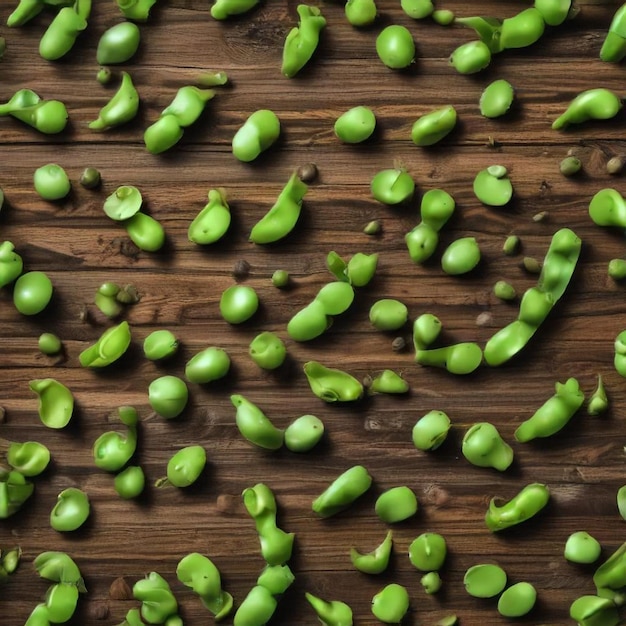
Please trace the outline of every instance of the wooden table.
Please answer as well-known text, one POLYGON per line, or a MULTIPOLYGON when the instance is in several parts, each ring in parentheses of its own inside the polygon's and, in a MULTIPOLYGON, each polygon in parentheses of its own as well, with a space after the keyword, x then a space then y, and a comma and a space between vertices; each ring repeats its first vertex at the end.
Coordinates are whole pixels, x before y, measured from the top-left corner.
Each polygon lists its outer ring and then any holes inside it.
MULTIPOLYGON (((562 549, 569 533, 585 529, 601 542, 605 559, 624 541, 624 523, 616 509, 616 491, 626 480, 624 465, 626 386, 613 367, 613 340, 626 327, 624 286, 607 277, 608 260, 625 255, 622 233, 594 226, 587 213, 590 198, 602 187, 624 188, 623 176, 609 176, 604 167, 609 157, 626 154, 623 116, 558 132, 549 126, 579 91, 602 86, 624 95, 624 66, 600 62, 598 53, 616 4, 583 4, 578 19, 548 30, 536 46, 495 56, 487 72, 462 77, 447 64, 450 52, 473 36, 470 30, 409 19, 394 1, 380 0, 380 20, 372 29, 356 30, 346 22, 340 1, 320 5, 328 21, 317 55, 292 81, 280 75, 282 41, 296 19, 296 2, 268 1, 247 16, 220 23, 210 17, 208 1, 162 1, 142 28, 141 50, 127 66, 142 97, 139 116, 130 124, 98 135, 86 127, 117 88, 97 84, 95 50, 100 33, 122 19, 113 0, 95 3, 89 26, 67 58, 50 64, 38 57, 38 41, 52 15, 45 13, 23 28, 0 28, 8 47, 0 66, 2 100, 24 86, 66 103, 71 123, 61 135, 44 136, 10 118, 1 119, 0 184, 7 198, 0 217, 1 237, 14 243, 28 270, 46 270, 55 285, 54 300, 43 314, 26 318, 15 311, 8 287, 0 292, 0 403, 7 411, 1 437, 14 441, 37 440, 51 448, 53 464, 36 482, 36 493, 18 514, 0 523, 0 547, 22 546, 24 562, 0 594, 0 621, 6 626, 22 625, 47 588, 32 570, 32 560, 44 550, 65 550, 80 564, 88 589, 71 624, 118 624, 137 601, 110 599, 109 586, 120 576, 131 585, 153 569, 170 581, 188 626, 213 622, 195 595, 175 579, 176 562, 191 551, 207 554, 221 570, 224 586, 240 603, 263 567, 254 525, 241 503, 241 490, 263 481, 274 491, 279 507, 279 526, 297 534, 291 566, 297 578, 280 603, 272 624, 317 624, 303 592, 349 602, 357 624, 378 623, 370 612, 371 597, 387 583, 398 582, 408 588, 412 606, 404 623, 428 625, 453 612, 464 626, 508 624, 496 611, 496 600, 475 600, 463 590, 463 572, 481 561, 501 564, 512 582, 529 581, 538 591, 537 607, 520 624, 568 624, 568 607, 577 596, 594 593, 590 568, 565 562, 562 549), (517 305, 496 300, 491 289, 498 278, 512 282, 520 294, 537 280, 519 266, 523 255, 543 259, 553 233, 567 225, 584 240, 580 262, 568 291, 523 353, 506 365, 461 377, 415 364, 409 325, 396 334, 374 331, 368 320, 368 308, 381 297, 396 297, 408 306, 411 320, 428 311, 444 323, 444 342, 485 340, 516 317, 517 305), (285 324, 331 277, 324 262, 331 249, 348 258, 358 252, 380 254, 375 280, 357 292, 354 304, 322 337, 304 344, 289 340, 285 324), (113 491, 113 477, 95 468, 90 447, 100 433, 117 427, 114 410, 125 403, 136 407, 142 417, 137 458, 151 483, 139 501, 122 501, 113 491), (244 440, 236 428, 230 394, 243 393, 282 428, 301 414, 314 413, 327 425, 323 443, 309 454, 261 451, 244 440), (159 157, 146 152, 141 135, 181 87, 209 69, 226 71, 230 79, 176 147, 159 157), (612 403, 608 415, 590 418, 584 408, 555 437, 526 444, 513 441, 513 430, 554 393, 554 383, 575 376, 589 396, 602 374, 612 403), (135 284, 142 298, 124 314, 132 329, 132 346, 121 361, 101 372, 80 367, 77 355, 111 325, 92 304, 96 288, 105 281, 135 284), (189 406, 177 420, 165 421, 150 410, 147 385, 163 373, 182 376, 187 359, 210 344, 226 349, 234 364, 226 380, 208 386, 191 385, 189 406), (406 397, 379 395, 348 405, 327 405, 312 395, 301 367, 308 359, 344 369, 360 379, 389 367, 403 375, 412 389, 406 397), (272 204, 295 167, 316 162, 320 176, 310 187, 297 229, 281 243, 259 247, 247 241, 250 229, 272 204), (421 503, 417 516, 394 526, 394 553, 389 569, 379 577, 360 574, 349 563, 349 547, 369 552, 388 530, 373 511, 379 493, 397 485, 411 486, 421 503), (102 213, 104 198, 125 183, 141 188, 146 210, 166 227, 167 245, 156 254, 129 247, 125 231, 102 213), (419 197, 431 188, 444 188, 456 198, 457 209, 432 260, 419 267, 408 258, 403 236, 419 221, 419 197), (539 517, 501 535, 488 532, 482 519, 491 496, 509 498, 531 481, 549 484, 552 500, 539 517), (251 112, 271 108, 282 121, 282 138, 258 163, 241 164, 230 153, 231 136, 251 112), (341 472, 359 462, 374 476, 373 488, 347 512, 323 521, 311 512, 311 501, 341 472), (466 428, 479 421, 491 421, 515 450, 514 466, 503 473, 471 466, 460 453, 466 428), (427 530, 443 534, 449 547, 441 592, 428 597, 406 555, 411 540, 427 530), (214 187, 226 188, 234 222, 222 242, 202 248, 187 240, 187 227, 214 187), (30 379, 55 377, 71 389, 78 405, 70 426, 57 432, 40 423, 30 379), (251 264, 245 283, 257 289, 262 307, 250 322, 234 327, 221 320, 217 303, 240 259, 251 264), (152 488, 173 452, 191 443, 205 446, 209 464, 199 483, 187 490, 152 488), (377 58, 374 44, 379 28, 392 22, 407 25, 417 41, 417 62, 406 72, 389 71, 377 58), (86 490, 92 503, 92 517, 80 531, 60 535, 47 522, 58 493, 70 485, 86 490), (370 182, 375 172, 395 165, 407 168, 419 189, 409 206, 387 208, 370 197, 370 182), (449 137, 431 149, 417 148, 410 140, 411 125, 420 115, 449 103, 458 109, 459 125, 449 137), (480 168, 505 164, 515 188, 514 200, 504 208, 484 207, 472 194, 472 180, 480 168), (344 110, 359 104, 371 106, 379 119, 375 138, 362 145, 341 145, 333 134, 333 122, 344 110), (477 237, 483 261, 473 274, 452 278, 441 271, 438 259, 445 246, 462 235, 477 237), (454 424, 446 443, 434 453, 419 452, 411 442, 411 428, 431 408, 446 411, 454 424), (289 362, 275 373, 262 372, 247 355, 249 342, 261 330, 275 331, 287 343, 289 362), (33 170, 48 161, 62 164, 74 183, 70 197, 60 202, 42 201, 32 187, 33 170), (502 120, 481 118, 477 102, 484 87, 493 79, 506 78, 516 87, 516 104, 502 120), (182 343, 177 357, 161 365, 142 356, 142 339, 160 327, 172 330, 182 343), (63 357, 41 355, 36 338, 47 330, 63 339, 63 357), (565 179, 557 166, 570 149, 584 161, 582 175, 565 179), (96 166, 104 177, 100 190, 86 190, 77 183, 84 166, 96 166), (522 237, 521 255, 505 257, 501 245, 511 232, 522 237), (269 279, 276 268, 290 271, 293 288, 278 291, 269 279), (382 235, 365 236, 363 226, 374 218, 382 222, 382 235), (397 334, 407 341, 407 349, 395 353, 390 345, 397 334)), ((440 5, 461 14, 513 16, 525 2, 450 1, 440 5)), ((0 11, 3 24, 15 2, 4 1, 0 11)))

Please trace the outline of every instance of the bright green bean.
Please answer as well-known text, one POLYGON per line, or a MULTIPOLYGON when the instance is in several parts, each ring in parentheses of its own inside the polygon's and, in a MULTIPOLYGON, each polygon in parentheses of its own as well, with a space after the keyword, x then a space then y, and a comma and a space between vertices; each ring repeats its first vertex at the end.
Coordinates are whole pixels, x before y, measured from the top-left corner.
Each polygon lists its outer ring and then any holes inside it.
POLYGON ((139 105, 139 95, 132 81, 130 74, 124 71, 122 74, 122 79, 119 88, 106 105, 100 111, 97 119, 89 123, 89 128, 93 130, 105 130, 119 126, 134 119, 138 111, 139 105))
POLYGON ((284 363, 287 353, 284 342, 274 333, 266 331, 256 336, 249 345, 249 355, 256 364, 263 369, 270 370, 276 369, 284 363))
POLYGON ((430 532, 426 532, 421 534, 412 541, 409 547, 409 559, 411 563, 416 569, 426 572, 440 570, 447 556, 447 545, 443 536, 439 534, 430 532))
POLYGON ((483 355, 482 350, 476 343, 468 342, 464 342, 444 347, 433 349, 416 349, 415 360, 422 365, 440 367, 445 369, 452 374, 463 375, 468 374, 476 370, 481 364, 483 355))
POLYGON ((565 176, 573 176, 579 172, 582 168, 582 164, 581 160, 577 157, 573 156, 568 156, 561 161, 559 165, 559 171, 565 176))
POLYGON ((150 360, 161 360, 166 359, 174 355, 177 351, 179 347, 179 342, 175 335, 169 330, 162 329, 151 332, 144 340, 143 345, 143 351, 145 356, 150 360))
POLYGON ((621 621, 616 605, 609 599, 591 595, 585 595, 576 599, 570 606, 569 614, 572 619, 576 621, 579 626, 618 626, 621 621))
POLYGON ((391 69, 404 69, 414 62, 416 52, 413 38, 410 31, 405 27, 401 25, 394 24, 386 27, 379 33, 376 39, 376 51, 378 56, 385 66, 391 69))
POLYGON ((609 406, 609 402, 604 385, 602 376, 598 374, 596 387, 589 399, 587 406, 587 414, 595 416, 600 415, 606 412, 609 406))
POLYGON ((303 342, 311 340, 323 334, 330 326, 332 319, 326 313, 326 308, 324 303, 315 298, 311 303, 296 313, 289 321, 287 327, 287 333, 293 341, 303 342))
POLYGON ((229 228, 231 221, 231 216, 230 209, 223 190, 211 189, 208 193, 208 202, 189 225, 188 232, 188 239, 196 244, 203 245, 214 243, 223 237, 229 228))
POLYGON ((114 489, 119 496, 124 499, 131 499, 136 498, 143 492, 145 485, 145 475, 143 469, 139 466, 128 466, 114 477, 114 489))
POLYGON ((92 447, 92 452, 96 467, 111 472, 120 471, 128 462, 135 452, 137 444, 137 427, 139 419, 137 411, 133 407, 123 406, 117 409, 119 420, 128 428, 125 435, 115 431, 111 431, 104 433, 97 438, 92 447))
POLYGON ((165 240, 165 232, 162 225, 154 218, 139 211, 130 218, 124 221, 123 225, 132 241, 139 249, 150 252, 155 252, 159 250, 163 247, 165 240))
POLYGON ((29 381, 29 388, 39 396, 39 403, 38 410, 39 416, 43 424, 50 428, 59 429, 65 427, 71 419, 74 406, 74 399, 72 393, 66 386, 54 379, 50 378, 44 379, 37 379, 29 381))
POLYGON ((249 162, 254 160, 263 152, 273 145, 280 135, 280 121, 274 112, 266 109, 256 111, 249 116, 245 122, 238 130, 234 136, 232 142, 232 151, 234 156, 239 160, 243 162, 249 162))
POLYGON ((41 197, 46 200, 59 200, 65 198, 69 193, 71 188, 71 184, 65 170, 57 164, 51 163, 40 167, 36 169, 33 178, 34 188, 41 197))
POLYGON ((23 443, 15 442, 11 442, 6 453, 6 461, 16 471, 27 477, 33 477, 42 473, 48 465, 51 457, 49 449, 44 445, 38 442, 28 441, 23 443))
POLYGON ((512 17, 504 19, 502 23, 500 35, 500 45, 502 49, 509 49, 526 47, 531 45, 537 41, 543 34, 545 29, 545 22, 542 14, 536 7, 531 7, 520 12, 512 17))
POLYGON ((118 187, 112 195, 108 195, 103 205, 103 209, 106 215, 111 219, 115 221, 123 221, 128 219, 135 215, 141 208, 143 200, 142 195, 137 187, 128 185, 118 187))
POLYGON ((361 465, 355 465, 342 473, 331 482, 329 486, 312 502, 312 510, 321 517, 330 517, 346 509, 369 489, 372 482, 372 478, 365 467, 361 465))
POLYGON ((255 7, 259 2, 261 0, 216 0, 216 1, 211 8, 211 16, 217 20, 224 20, 231 16, 241 14, 249 11, 255 7))
POLYGON ((284 443, 287 448, 293 452, 307 452, 317 445, 323 436, 325 428, 323 422, 316 416, 307 414, 297 418, 288 425, 284 432, 284 443))
POLYGON ((171 485, 180 488, 185 488, 193 484, 200 476, 206 465, 207 458, 205 449, 197 444, 179 449, 169 460, 167 466, 166 477, 155 480, 155 487, 162 487, 171 485))
POLYGON ((500 117, 506 113, 510 108, 514 98, 514 90, 511 84, 502 78, 489 84, 483 91, 480 98, 479 104, 481 115, 488 118, 495 118, 500 117))
MULTIPOLYGON (((336 121, 334 125, 334 133, 342 142, 351 144, 360 143, 364 141, 370 137, 374 131, 376 126, 376 119, 375 115, 371 109, 365 106, 356 106, 343 113, 336 121)), ((351 2, 354 3, 360 0, 348 0, 346 7, 346 11, 351 2)))
POLYGON ((415 447, 420 450, 426 451, 431 450, 435 450, 445 441, 451 426, 450 420, 446 413, 436 410, 431 410, 419 419, 412 428, 412 440, 415 447))
POLYGON ((572 6, 572 0, 535 0, 534 3, 535 8, 537 8, 541 14, 545 23, 550 26, 557 26, 563 23, 569 16, 572 6))
MULTIPOLYGON (((64 56, 70 51, 79 35, 87 26, 86 17, 78 13, 75 7, 70 6, 61 8, 46 30, 39 43, 39 52, 41 57, 50 61, 57 60, 64 56)), ((84 3, 89 6, 89 14, 91 6, 91 1, 84 3)))
POLYGON ((487 44, 482 41, 471 41, 457 47, 452 53, 449 58, 449 64, 457 70, 461 74, 467 75, 479 72, 486 68, 491 63, 492 52, 487 44))
POLYGON ((356 569, 364 573, 371 574, 379 574, 386 570, 388 566, 391 554, 393 543, 393 532, 389 530, 384 539, 373 551, 364 554, 358 552, 355 548, 351 548, 350 553, 350 558, 352 563, 356 569))
POLYGON ((468 594, 474 597, 483 598, 490 598, 495 596, 502 592, 506 585, 507 579, 506 573, 502 568, 497 565, 491 564, 478 564, 471 567, 465 572, 464 579, 465 588, 468 594))
POLYGON ((79 361, 83 367, 104 367, 109 365, 121 357, 129 347, 131 339, 131 334, 130 327, 125 320, 118 325, 111 327, 104 332, 96 342, 79 354, 79 361))
POLYGON ((626 279, 626 259, 616 259, 611 260, 608 265, 607 272, 608 276, 614 280, 619 281, 626 279))
POLYGON ((19 0, 18 5, 8 17, 6 22, 8 27, 15 27, 22 26, 35 17, 44 9, 45 5, 42 0, 19 0))
POLYGON ((16 513, 30 497, 34 490, 34 486, 32 482, 28 481, 22 473, 16 470, 9 471, 0 466, 0 519, 6 519, 16 513))
POLYGON ((421 577, 420 582, 426 593, 430 595, 436 593, 440 590, 442 585, 442 581, 440 576, 438 572, 434 571, 435 572, 429 572, 425 574, 421 577))
POLYGON ((408 611, 409 605, 409 595, 406 588, 396 583, 392 583, 387 585, 373 596, 371 610, 375 617, 381 621, 388 624, 396 624, 400 623, 408 611))
POLYGON ((347 19, 350 24, 357 27, 368 26, 374 23, 378 14, 376 5, 374 0, 347 0, 344 11, 347 19))
POLYGON ((471 463, 479 467, 490 467, 502 471, 506 470, 512 463, 514 454, 512 449, 502 438, 495 426, 488 422, 481 422, 473 425, 468 429, 463 439, 462 446, 462 452, 465 458, 471 463))
POLYGON ((278 603, 276 597, 271 594, 270 590, 261 585, 255 585, 247 594, 236 611, 233 622, 234 626, 264 626, 272 617, 277 607, 278 603))
POLYGON ((411 139, 417 146, 424 147, 433 145, 439 142, 451 132, 456 125, 457 119, 457 112, 453 106, 448 105, 438 109, 434 110, 422 116, 415 121, 411 130, 411 139))
POLYGON ((604 120, 612 118, 620 111, 623 105, 621 98, 613 92, 604 88, 597 88, 584 91, 577 95, 568 106, 565 112, 558 117, 552 124, 552 128, 556 130, 563 129, 572 124, 580 124, 590 120, 604 120))
POLYGON ((5 241, 0 244, 0 288, 4 287, 10 284, 20 276, 23 270, 23 262, 22 258, 15 250, 13 243, 9 241, 5 241))
POLYGON ((188 399, 188 390, 187 386, 183 380, 175 376, 169 375, 165 375, 155 379, 149 384, 148 393, 148 399, 151 407, 157 414, 166 419, 172 419, 178 417, 186 407, 188 399))
POLYGON ((598 595, 611 600, 621 593, 626 585, 626 543, 623 543, 596 570, 593 577, 593 582, 596 587, 598 595))
POLYGON ((261 409, 243 396, 235 394, 230 397, 231 401, 236 410, 236 414, 235 418, 236 424, 242 436, 252 444, 265 449, 272 450, 276 450, 283 446, 284 438, 284 430, 276 427, 272 423, 265 415, 261 409))
POLYGON ((389 205, 394 205, 403 203, 408 201, 412 198, 415 187, 415 182, 409 173, 404 169, 393 168, 379 171, 373 178, 371 182, 371 191, 374 198, 380 202, 389 205))
POLYGON ((375 302, 370 309, 369 314, 370 323, 378 330, 387 331, 400 329, 405 325, 408 320, 408 309, 404 303, 394 299, 382 299, 375 302))
POLYGON ((136 24, 132 22, 124 21, 106 30, 101 36, 97 45, 96 58, 98 65, 108 65, 125 63, 131 59, 137 51, 140 41, 140 31, 136 24))
POLYGON ((50 514, 50 524, 53 529, 62 532, 68 532, 76 530, 82 526, 87 520, 90 514, 90 504, 89 499, 86 493, 79 489, 70 487, 62 491, 57 497, 57 501, 50 514))
POLYGON ((52 333, 42 333, 38 340, 38 346, 40 351, 44 354, 52 356, 60 353, 62 349, 62 345, 61 341, 57 336, 52 333))
POLYGON ((494 295, 498 298, 505 301, 511 301, 516 299, 517 293, 514 286, 504 280, 499 280, 494 284, 493 291, 494 295))
POLYGON ((47 620, 51 623, 66 623, 73 615, 76 609, 79 593, 77 586, 63 583, 59 583, 49 587, 45 596, 45 605, 47 616, 47 620))
POLYGON ((328 368, 316 361, 310 361, 305 363, 303 368, 309 384, 314 395, 326 402, 342 402, 359 400, 363 395, 364 390, 362 385, 358 380, 348 373, 338 369, 332 368, 328 368))
POLYGON ((499 19, 490 17, 470 16, 468 17, 461 17, 455 18, 454 23, 473 29, 479 37, 480 41, 485 44, 491 53, 497 53, 502 51, 501 38, 502 23, 499 19))
POLYGON ((626 56, 626 5, 622 5, 615 13, 612 20, 600 51, 600 57, 602 61, 618 63, 626 56))
POLYGON ((230 358, 225 350, 217 347, 209 347, 197 353, 186 363, 185 370, 185 376, 189 382, 203 384, 218 380, 226 376, 230 370, 231 362, 230 358))
POLYGON ((169 585, 165 579, 156 572, 152 571, 144 578, 139 580, 134 584, 132 589, 134 598, 142 603, 140 611, 142 619, 150 624, 165 624, 169 618, 176 615, 178 611, 178 604, 174 595, 169 585))
POLYGON ((376 513, 381 520, 386 523, 394 523, 406 520, 416 514, 418 509, 418 502, 414 492, 408 486, 398 486, 385 491, 376 499, 375 508, 376 513))
POLYGON ((510 201, 513 194, 513 188, 506 168, 501 165, 492 166, 480 171, 475 177, 473 185, 474 195, 484 204, 497 207, 506 205, 510 201))
POLYGON ((528 520, 540 512, 548 503, 550 496, 549 488, 545 485, 538 483, 532 483, 527 485, 510 500, 498 505, 500 499, 495 497, 491 499, 488 510, 485 516, 485 522, 490 532, 497 532, 528 520))
POLYGON ((290 283, 290 278, 289 273, 285 270, 278 269, 274 271, 271 278, 272 284, 276 287, 280 289, 284 289, 288 287, 290 283))
POLYGON ((233 285, 225 290, 221 296, 219 306, 220 312, 224 320, 231 324, 240 324, 248 320, 255 314, 258 309, 259 303, 258 295, 252 287, 245 285, 233 285))
POLYGON ((480 261, 481 257, 480 249, 474 237, 465 237, 456 240, 447 247, 442 256, 441 265, 444 272, 451 275, 458 275, 467 273, 474 269, 480 261))
POLYGON ((118 6, 124 17, 134 21, 144 22, 148 19, 150 10, 157 0, 116 0, 118 6))
POLYGON ((39 554, 34 560, 33 565, 39 576, 47 580, 57 583, 70 584, 75 585, 82 593, 86 592, 83 579, 80 571, 77 565, 69 555, 63 552, 55 551, 49 551, 39 554))
POLYGON ((21 89, 14 94, 8 102, 0 105, 0 116, 10 115, 15 118, 45 134, 55 134, 60 132, 66 127, 68 119, 67 109, 63 103, 57 100, 43 100, 33 91, 29 89, 21 89))
POLYGON ((414 19, 423 19, 432 15, 434 8, 432 0, 401 0, 401 8, 408 16, 414 19))
POLYGON ((344 602, 337 600, 326 601, 308 592, 305 592, 305 597, 314 610, 321 624, 325 626, 352 626, 353 622, 353 618, 352 609, 344 602))
POLYGON ((291 29, 286 37, 283 48, 281 73, 288 78, 292 78, 308 63, 318 47, 320 34, 326 25, 326 20, 318 7, 302 4, 298 4, 297 9, 299 24, 291 29))
POLYGON ((585 564, 589 564, 595 562, 600 557, 601 551, 601 545, 596 539, 583 530, 570 534, 565 544, 564 551, 564 558, 571 562, 585 564))
POLYGON ((379 255, 376 253, 368 255, 358 252, 350 258, 346 268, 346 274, 349 284, 355 287, 362 287, 367 285, 372 279, 376 271, 379 255))
POLYGON ((407 381, 394 371, 389 369, 385 369, 379 375, 372 379, 370 384, 368 386, 368 393, 373 394, 377 393, 398 394, 403 394, 408 392, 410 387, 407 381))

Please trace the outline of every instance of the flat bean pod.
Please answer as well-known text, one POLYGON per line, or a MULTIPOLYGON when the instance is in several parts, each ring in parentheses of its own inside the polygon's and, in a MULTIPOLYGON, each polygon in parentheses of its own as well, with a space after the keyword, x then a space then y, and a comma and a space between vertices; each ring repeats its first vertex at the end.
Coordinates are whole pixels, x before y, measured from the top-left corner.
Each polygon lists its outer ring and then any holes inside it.
POLYGON ((139 105, 139 95, 132 81, 132 78, 129 73, 124 71, 122 74, 122 79, 119 88, 106 105, 100 111, 97 119, 89 123, 89 128, 93 130, 105 130, 119 126, 134 119, 138 111, 139 105))

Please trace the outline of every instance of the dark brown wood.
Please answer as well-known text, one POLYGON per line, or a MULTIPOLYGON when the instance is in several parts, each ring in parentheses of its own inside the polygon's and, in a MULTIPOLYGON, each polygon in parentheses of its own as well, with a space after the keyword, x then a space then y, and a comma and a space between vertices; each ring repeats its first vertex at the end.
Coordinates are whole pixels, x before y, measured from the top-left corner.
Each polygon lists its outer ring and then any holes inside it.
MULTIPOLYGON (((241 490, 263 480, 274 490, 279 506, 279 526, 297 534, 292 566, 296 577, 272 624, 317 624, 303 592, 350 602, 357 624, 373 624, 370 599, 386 582, 399 582, 409 589, 412 607, 405 624, 429 624, 453 612, 464 626, 506 624, 493 602, 468 597, 461 582, 466 568, 480 562, 499 562, 512 582, 529 581, 538 589, 538 607, 519 624, 567 624, 569 604, 579 595, 593 593, 592 570, 567 563, 561 554, 569 533, 586 529, 602 543, 604 559, 623 542, 624 527, 615 503, 616 490, 625 483, 623 437, 626 384, 613 368, 613 339, 625 327, 624 288, 607 277, 608 260, 624 256, 623 234, 594 226, 586 212, 592 195, 605 186, 625 191, 623 175, 612 177, 604 171, 608 157, 626 154, 624 116, 556 133, 549 125, 580 90, 603 86, 624 94, 624 67, 600 62, 598 52, 617 3, 583 4, 579 19, 548 30, 537 46, 497 56, 486 73, 460 77, 446 62, 453 48, 472 37, 471 31, 409 20, 396 1, 379 0, 380 24, 402 23, 414 32, 419 58, 409 72, 390 72, 376 57, 374 43, 379 27, 357 31, 346 22, 341 1, 321 4, 328 21, 318 53, 302 74, 290 81, 280 76, 282 41, 296 19, 296 2, 268 0, 248 15, 219 24, 209 16, 210 2, 195 0, 160 1, 142 30, 141 52, 128 65, 143 102, 136 121, 99 135, 86 128, 116 88, 97 84, 95 50, 100 33, 121 19, 114 1, 95 2, 88 28, 65 60, 51 64, 38 57, 38 41, 51 16, 46 12, 24 28, 2 30, 8 49, 0 65, 2 100, 23 86, 67 103, 71 122, 60 136, 45 137, 11 119, 0 118, 0 184, 8 200, 0 215, 0 237, 14 242, 28 269, 48 271, 56 289, 53 303, 45 313, 30 319, 15 312, 9 288, 0 292, 0 403, 7 411, 0 435, 13 441, 38 440, 49 446, 55 461, 36 482, 36 494, 20 513, 0 523, 0 547, 22 546, 24 562, 0 595, 1 624, 21 626, 47 588, 32 570, 32 561, 42 550, 66 550, 79 563, 89 590, 71 624, 118 624, 136 601, 109 598, 110 583, 122 575, 130 584, 154 569, 170 581, 188 626, 211 623, 212 617, 174 575, 178 560, 193 550, 208 555, 221 570, 225 587, 241 602, 263 565, 254 526, 241 504, 241 490), (508 365, 460 378, 414 364, 409 327, 399 333, 381 334, 368 324, 368 309, 379 297, 397 297, 408 305, 411 318, 430 311, 443 320, 446 341, 484 341, 515 317, 516 305, 499 302, 490 291, 496 279, 508 278, 521 293, 536 281, 500 250, 508 233, 520 235, 524 254, 542 258, 554 232, 567 225, 584 240, 581 260, 569 290, 524 352, 508 365), (112 477, 94 467, 90 447, 99 434, 116 426, 111 412, 124 403, 136 406, 142 417, 138 458, 151 483, 164 473, 168 458, 182 446, 198 443, 206 447, 209 465, 199 484, 187 490, 149 488, 137 503, 116 498, 112 477), (322 338, 301 345, 287 338, 286 323, 330 278, 324 262, 327 252, 381 254, 375 281, 358 291, 354 305, 322 338), (588 396, 599 373, 605 378, 612 408, 606 417, 589 417, 583 408, 563 431, 542 443, 514 444, 512 431, 553 393, 554 383, 576 376, 588 396), (238 434, 229 395, 243 393, 282 428, 298 415, 313 412, 325 421, 325 441, 310 454, 268 453, 252 447, 238 434), (179 88, 210 68, 224 70, 231 77, 177 147, 158 157, 145 152, 141 135, 179 88), (109 325, 92 305, 95 291, 102 281, 136 284, 142 299, 125 314, 133 332, 132 347, 119 363, 102 372, 81 369, 77 355, 109 325), (180 418, 168 422, 152 414, 146 397, 149 382, 164 372, 182 376, 187 358, 208 345, 220 345, 232 356, 233 370, 225 381, 207 386, 190 385, 189 407, 180 418), (301 365, 312 358, 363 378, 388 367, 402 373, 412 386, 408 397, 377 396, 349 406, 327 406, 311 394, 301 365), (394 527, 394 558, 386 574, 370 578, 353 570, 348 555, 351 545, 368 552, 387 532, 372 510, 377 494, 398 484, 414 488, 421 506, 416 518, 394 527), (294 168, 314 161, 321 173, 307 194, 300 224, 284 242, 260 248, 246 241, 251 227, 271 205, 294 168), (149 212, 167 229, 167 246, 160 253, 134 253, 123 231, 102 213, 103 199, 122 183, 140 187, 149 212), (439 254, 421 268, 409 261, 403 235, 419 221, 419 194, 439 186, 455 196, 458 212, 442 232, 439 254), (534 480, 550 485, 552 501, 539 518, 501 535, 489 534, 482 519, 491 496, 509 497, 534 480), (477 421, 491 421, 515 449, 515 465, 503 474, 471 466, 459 451, 464 431, 477 421), (311 512, 311 502, 337 474, 359 462, 375 477, 373 489, 345 514, 322 521, 311 512), (284 126, 280 141, 256 164, 239 164, 229 152, 233 133, 252 111, 274 109, 284 126), (425 530, 443 533, 449 545, 442 592, 427 597, 406 555, 410 541, 425 530), (234 225, 221 243, 203 249, 187 240, 187 227, 215 186, 227 189, 234 225), (41 425, 29 380, 53 376, 70 387, 78 405, 71 425, 59 432, 41 425), (232 328, 219 317, 219 294, 234 281, 231 269, 243 258, 252 266, 246 283, 258 290, 262 307, 250 323, 232 328), (389 209, 370 198, 371 176, 394 163, 402 163, 416 180, 419 193, 409 206, 389 209), (52 530, 47 520, 58 493, 69 485, 87 491, 94 511, 85 529, 64 536, 52 530), (457 106, 460 127, 439 145, 423 151, 412 144, 409 130, 416 117, 444 103, 457 106), (472 180, 479 168, 498 163, 508 166, 515 189, 515 200, 502 210, 483 207, 472 194, 472 180), (371 105, 378 117, 377 137, 360 146, 340 145, 331 128, 338 114, 357 104, 371 105), (446 244, 466 234, 477 237, 484 255, 479 271, 459 279, 442 274, 437 258, 446 244), (448 441, 432 455, 414 449, 411 428, 420 416, 434 408, 448 412, 454 425, 448 441), (249 341, 261 330, 274 330, 288 343, 289 363, 274 374, 260 371, 247 355, 249 341), (70 198, 56 204, 40 200, 32 186, 33 170, 46 162, 59 162, 74 181, 70 198), (500 121, 481 118, 477 104, 483 88, 494 78, 509 78, 518 93, 512 112, 500 121), (141 340, 157 328, 170 328, 182 342, 179 356, 164 365, 142 358, 141 340), (42 331, 56 332, 65 343, 64 357, 45 357, 36 348, 42 331), (559 174, 558 164, 570 148, 582 157, 585 172, 570 180, 559 174), (76 181, 87 164, 101 169, 104 185, 97 191, 84 190, 76 181), (269 281, 277 268, 289 270, 294 288, 280 292, 269 281), (380 218, 384 232, 374 239, 361 233, 364 224, 380 218), (391 343, 396 334, 406 338, 407 350, 393 353, 391 343), (85 306, 92 313, 90 322, 80 321, 85 306), (544 222, 531 219, 542 210, 548 213, 544 222), (486 325, 476 325, 477 316, 486 313, 486 325)), ((441 6, 463 14, 511 16, 525 3, 451 0, 441 6)), ((0 9, 2 23, 16 2, 6 0, 0 9)))

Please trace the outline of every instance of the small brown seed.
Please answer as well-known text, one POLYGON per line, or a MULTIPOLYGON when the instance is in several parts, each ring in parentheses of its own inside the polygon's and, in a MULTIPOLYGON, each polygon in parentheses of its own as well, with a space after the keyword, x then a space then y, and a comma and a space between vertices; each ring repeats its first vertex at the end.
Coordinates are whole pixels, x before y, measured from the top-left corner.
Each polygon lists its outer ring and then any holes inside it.
POLYGON ((88 604, 87 607, 88 615, 94 620, 106 620, 109 616, 109 607, 107 603, 102 601, 96 601, 88 604))
POLYGON ((541 211, 533 216, 533 218, 532 218, 534 222, 541 222, 546 220, 546 219, 549 215, 548 211, 541 211))
POLYGON ((128 600, 133 598, 133 594, 131 588, 124 577, 117 577, 111 584, 109 591, 109 598, 113 600, 128 600))
POLYGON ((483 311, 477 316, 476 321, 476 326, 482 327, 490 325, 492 321, 492 314, 488 311, 483 311))
POLYGON ((363 379, 362 381, 363 387, 368 388, 371 386, 372 382, 372 377, 368 375, 366 375, 363 379))
POLYGON ((559 167, 560 172, 565 176, 573 176, 581 170, 582 164, 579 158, 573 155, 569 155, 560 162, 559 167))
POLYGON ((394 338, 391 345, 393 351, 396 352, 400 352, 404 350, 406 346, 406 342, 404 338, 400 336, 399 336, 395 338, 394 338))
POLYGON ((239 259, 235 264, 233 268, 232 275, 236 280, 240 280, 244 279, 249 275, 251 267, 249 263, 243 259, 239 259))
POLYGON ((297 173, 298 177, 305 183, 311 183, 317 178, 318 174, 318 170, 317 166, 313 163, 306 163, 298 168, 297 173))

